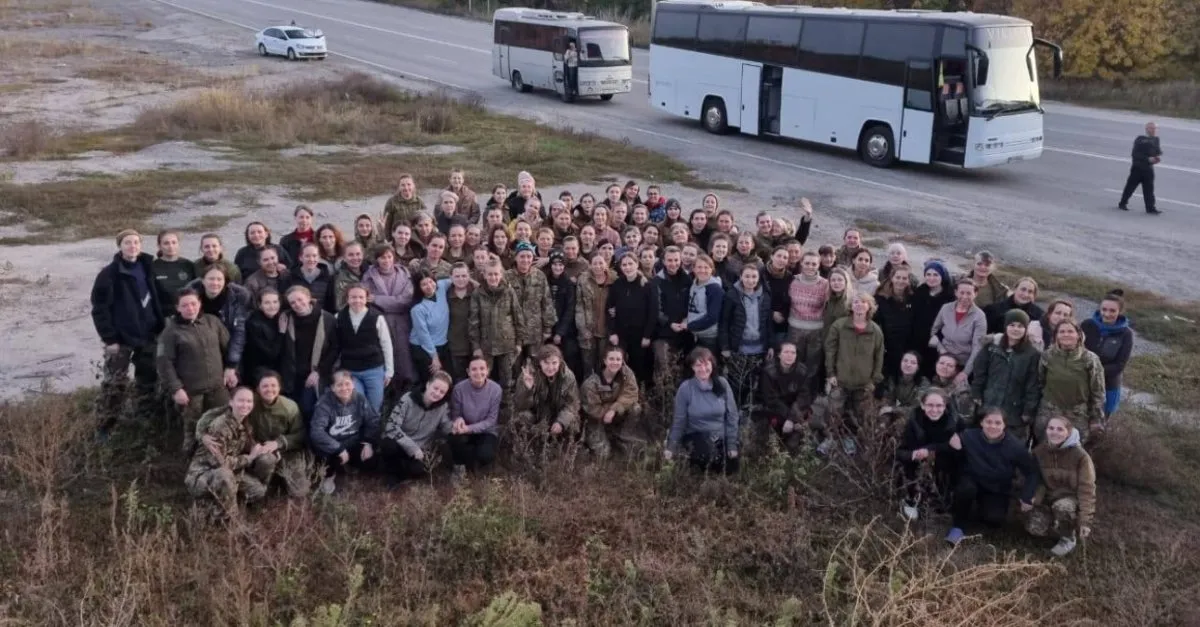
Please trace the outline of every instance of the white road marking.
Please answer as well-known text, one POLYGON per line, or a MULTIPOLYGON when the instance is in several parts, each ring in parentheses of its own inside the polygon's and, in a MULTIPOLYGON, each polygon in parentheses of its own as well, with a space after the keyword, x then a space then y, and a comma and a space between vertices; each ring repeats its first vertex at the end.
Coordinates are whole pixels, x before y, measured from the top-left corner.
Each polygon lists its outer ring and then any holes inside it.
POLYGON ((952 204, 962 204, 961 200, 911 189, 852 176, 835 172, 791 163, 745 152, 720 149, 725 152, 746 158, 753 159, 826 176, 830 176, 862 184, 889 190, 937 200, 952 204))
MULTIPOLYGON (((1129 163, 1130 157, 1117 157, 1089 152, 1045 146, 1042 150, 1075 155, 1110 161, 1125 163, 1129 163)), ((1200 169, 1189 168, 1160 163, 1155 166, 1155 169, 1177 171, 1192 174, 1200 174, 1200 169)))
POLYGON ((668 139, 692 145, 698 145, 698 142, 650 130, 633 127, 628 127, 635 131, 652 136, 668 139))
MULTIPOLYGON (((1200 204, 1191 203, 1183 201, 1174 200, 1161 197, 1156 197, 1157 202, 1162 202, 1200 209, 1200 204)), ((1104 189, 1103 191, 1119 195, 1123 193, 1123 190, 1113 189, 1104 189)))
MULTIPOLYGON (((392 73, 405 78, 411 78, 465 91, 471 91, 470 88, 408 71, 363 59, 352 55, 330 51, 329 55, 343 58, 392 73)), ((153 1, 208 18, 249 30, 257 32, 260 28, 243 24, 235 21, 165 0, 153 0, 153 1)))

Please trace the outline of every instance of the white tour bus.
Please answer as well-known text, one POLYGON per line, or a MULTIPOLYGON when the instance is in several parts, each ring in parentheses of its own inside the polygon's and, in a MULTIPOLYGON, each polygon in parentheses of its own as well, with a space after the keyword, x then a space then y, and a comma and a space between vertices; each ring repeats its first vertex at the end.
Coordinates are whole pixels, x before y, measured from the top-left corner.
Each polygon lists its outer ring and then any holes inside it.
POLYGON ((1055 76, 1061 74, 1062 48, 1032 35, 1032 23, 1015 17, 963 12, 856 10, 764 5, 756 2, 706 2, 698 0, 663 0, 655 6, 648 87, 652 106, 672 114, 700 120, 706 129, 718 134, 733 126, 745 134, 775 136, 855 149, 867 163, 884 168, 897 161, 950 164, 975 168, 1037 158, 1043 151, 1043 110, 1040 105, 1035 46, 1052 51, 1055 76))
POLYGON ((576 96, 597 96, 603 100, 611 100, 615 94, 631 92, 632 60, 627 27, 623 24, 601 21, 582 14, 523 8, 502 8, 494 12, 493 74, 510 82, 514 89, 525 92, 538 88, 552 90, 568 102, 576 96), (567 90, 567 74, 564 57, 568 43, 574 43, 578 54, 577 84, 573 94, 567 90))

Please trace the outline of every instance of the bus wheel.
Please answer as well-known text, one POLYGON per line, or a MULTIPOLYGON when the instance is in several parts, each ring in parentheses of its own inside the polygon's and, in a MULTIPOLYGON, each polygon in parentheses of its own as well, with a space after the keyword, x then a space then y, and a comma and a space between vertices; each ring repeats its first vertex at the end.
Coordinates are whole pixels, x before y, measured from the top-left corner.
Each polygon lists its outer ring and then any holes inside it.
POLYGON ((859 150, 862 160, 873 166, 883 168, 892 166, 896 160, 893 133, 887 125, 879 124, 870 127, 864 132, 860 141, 859 150))
POLYGON ((613 99, 614 95, 612 94, 604 94, 599 97, 603 101, 610 101, 613 99))
POLYGON ((726 111, 725 106, 722 99, 715 97, 709 97, 704 102, 702 108, 702 126, 711 133, 718 134, 724 134, 728 130, 726 111))
POLYGON ((532 86, 524 84, 521 75, 519 71, 513 71, 511 79, 512 88, 520 92, 527 93, 532 91, 532 86))

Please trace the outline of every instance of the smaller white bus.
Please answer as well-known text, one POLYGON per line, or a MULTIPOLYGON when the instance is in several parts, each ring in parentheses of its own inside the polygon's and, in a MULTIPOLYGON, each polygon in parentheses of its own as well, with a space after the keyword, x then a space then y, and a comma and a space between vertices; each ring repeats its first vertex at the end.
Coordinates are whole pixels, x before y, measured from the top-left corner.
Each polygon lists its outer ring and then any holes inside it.
POLYGON ((494 12, 493 74, 508 81, 517 91, 528 92, 536 88, 554 91, 567 103, 579 96, 598 97, 603 100, 611 100, 614 94, 630 93, 632 80, 632 59, 627 27, 622 24, 602 21, 583 14, 524 8, 502 8, 494 12), (568 68, 569 44, 573 44, 578 61, 574 74, 568 68))

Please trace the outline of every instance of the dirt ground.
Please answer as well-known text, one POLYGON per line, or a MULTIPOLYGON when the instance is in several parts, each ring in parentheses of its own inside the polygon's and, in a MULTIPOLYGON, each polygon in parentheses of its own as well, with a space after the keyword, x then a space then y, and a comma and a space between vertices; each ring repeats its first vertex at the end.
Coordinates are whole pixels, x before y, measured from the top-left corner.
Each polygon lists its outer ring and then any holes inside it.
MULTIPOLYGON (((255 56, 252 35, 190 15, 139 2, 120 4, 104 2, 105 13, 75 13, 76 18, 46 21, 53 26, 5 32, 5 63, 0 69, 0 126, 37 119, 58 129, 103 130, 129 124, 142 109, 184 98, 216 80, 232 80, 260 89, 302 79, 327 77, 350 69, 339 61, 294 63, 255 56), (81 48, 64 47, 61 42, 85 42, 81 48)), ((95 382, 101 346, 90 321, 88 295, 96 272, 113 257, 116 245, 107 238, 64 244, 0 247, 0 328, 5 329, 4 351, 0 354, 0 398, 15 398, 44 389, 69 390, 95 382)), ((123 156, 93 150, 66 160, 0 163, 0 181, 25 184, 94 176, 125 175, 154 170, 219 170, 231 167, 223 147, 171 141, 123 156)), ((238 187, 196 195, 164 207, 157 226, 193 229, 182 242, 185 256, 197 255, 200 233, 195 231, 207 215, 234 217, 218 230, 230 258, 243 243, 242 228, 249 219, 263 220, 279 235, 291 229, 291 213, 298 201, 282 188, 238 187)), ((390 191, 382 188, 374 196, 308 204, 316 211, 316 223, 332 222, 346 230, 359 213, 377 214, 390 191)), ((771 207, 788 216, 796 199, 723 192, 720 206, 733 210, 742 224, 749 224, 758 210, 771 207)), ((846 222, 823 212, 816 197, 816 222, 810 245, 837 244, 846 222)), ((704 191, 666 184, 665 194, 682 199, 685 208, 699 206, 704 191)), ((397 171, 403 170, 404 154, 416 151, 405 146, 376 146, 358 150, 376 154, 397 154, 397 171)), ((917 260, 940 256, 961 267, 964 260, 910 243, 910 255, 917 260)), ((308 146, 285 151, 284 156, 334 152, 343 147, 308 146)), ((0 220, 0 237, 26 235, 25 225, 0 220)), ((596 183, 561 186, 577 194, 603 191, 596 183)), ((476 190, 488 190, 495 181, 469 181, 476 190)), ((437 188, 428 187, 422 195, 431 207, 437 188)), ((144 250, 154 252, 153 234, 148 235, 144 250)), ((631 178, 622 173, 612 173, 617 180, 631 178)))

